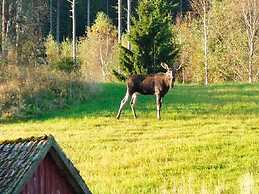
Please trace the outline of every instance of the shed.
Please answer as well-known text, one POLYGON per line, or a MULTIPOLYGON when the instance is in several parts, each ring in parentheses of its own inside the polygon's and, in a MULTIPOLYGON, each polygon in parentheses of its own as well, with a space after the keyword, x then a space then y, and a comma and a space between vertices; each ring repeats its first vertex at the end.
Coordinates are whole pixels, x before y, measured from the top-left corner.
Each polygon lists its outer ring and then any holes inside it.
POLYGON ((91 193, 78 171, 57 144, 53 136, 46 136, 42 137, 33 137, 25 139, 20 139, 9 141, 0 142, 0 194, 89 194, 91 193))

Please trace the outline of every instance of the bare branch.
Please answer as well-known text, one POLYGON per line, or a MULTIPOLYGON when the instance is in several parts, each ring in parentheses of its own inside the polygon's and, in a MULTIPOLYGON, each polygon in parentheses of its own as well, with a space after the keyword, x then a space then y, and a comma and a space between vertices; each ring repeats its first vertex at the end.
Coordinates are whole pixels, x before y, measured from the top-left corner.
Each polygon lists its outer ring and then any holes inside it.
POLYGON ((68 3, 73 4, 73 1, 67 0, 67 2, 70 2, 68 3))
POLYGON ((248 66, 249 82, 251 83, 253 79, 253 70, 254 56, 256 48, 256 34, 259 29, 259 14, 258 7, 259 3, 258 2, 259 0, 244 0, 241 2, 242 12, 243 18, 246 29, 247 35, 248 55, 248 66))

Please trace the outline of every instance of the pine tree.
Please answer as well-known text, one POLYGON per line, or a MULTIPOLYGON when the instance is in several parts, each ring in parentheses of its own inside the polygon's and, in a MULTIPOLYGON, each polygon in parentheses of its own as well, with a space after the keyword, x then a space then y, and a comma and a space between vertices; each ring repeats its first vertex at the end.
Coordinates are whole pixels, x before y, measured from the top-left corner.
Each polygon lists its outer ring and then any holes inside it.
POLYGON ((141 0, 138 7, 137 12, 137 16, 132 18, 132 25, 130 33, 128 36, 131 46, 131 52, 124 50, 127 48, 120 49, 121 52, 120 63, 118 70, 115 70, 114 73, 117 78, 121 80, 126 78, 130 74, 138 73, 141 74, 150 74, 162 71, 160 64, 161 62, 165 62, 172 65, 175 61, 178 53, 178 49, 176 44, 174 40, 174 36, 172 30, 172 13, 176 7, 176 2, 169 0, 141 0))

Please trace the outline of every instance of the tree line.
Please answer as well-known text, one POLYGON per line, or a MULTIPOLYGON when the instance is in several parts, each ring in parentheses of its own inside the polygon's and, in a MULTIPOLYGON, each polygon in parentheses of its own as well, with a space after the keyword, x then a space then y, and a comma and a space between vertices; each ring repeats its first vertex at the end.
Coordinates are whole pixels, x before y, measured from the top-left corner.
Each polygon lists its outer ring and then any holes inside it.
POLYGON ((179 63, 184 64, 179 78, 184 82, 203 82, 207 86, 209 82, 226 81, 247 81, 252 82, 258 80, 258 6, 258 0, 226 1, 199 0, 153 1, 147 0, 135 1, 131 0, 105 1, 77 0, 70 1, 66 0, 32 0, 1 0, 1 15, 1 37, 2 59, 11 52, 11 60, 16 59, 15 63, 47 63, 44 49, 44 40, 50 33, 58 43, 68 38, 73 39, 73 58, 76 58, 76 43, 81 37, 87 35, 87 28, 94 24, 97 11, 102 11, 112 20, 110 24, 117 28, 117 33, 119 49, 118 64, 114 64, 113 72, 117 78, 121 79, 129 74, 136 73, 152 73, 161 70, 157 64, 162 61, 172 63, 179 63), (156 29, 166 33, 160 36, 156 29), (74 18, 74 24, 70 18, 74 18))

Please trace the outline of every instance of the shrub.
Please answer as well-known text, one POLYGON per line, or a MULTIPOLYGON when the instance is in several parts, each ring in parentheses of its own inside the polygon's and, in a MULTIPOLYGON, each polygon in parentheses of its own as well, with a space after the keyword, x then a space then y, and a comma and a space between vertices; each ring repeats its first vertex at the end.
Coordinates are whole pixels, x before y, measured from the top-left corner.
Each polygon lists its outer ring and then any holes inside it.
POLYGON ((30 67, 19 68, 15 65, 6 66, 4 76, 0 78, 0 117, 20 117, 18 118, 30 117, 36 115, 41 115, 49 111, 66 107, 72 104, 80 102, 85 100, 97 90, 92 90, 94 86, 93 84, 89 84, 82 80, 78 74, 74 73, 67 74, 66 72, 54 71, 49 68, 44 66, 38 67, 30 67))
POLYGON ((44 47, 45 45, 46 50, 47 60, 49 64, 54 64, 58 62, 60 58, 59 47, 58 43, 55 41, 52 35, 49 35, 45 42, 44 47))
POLYGON ((62 58, 58 61, 56 63, 52 64, 52 68, 53 67, 58 70, 61 70, 65 72, 70 73, 74 70, 75 70, 75 65, 74 67, 73 59, 70 57, 65 57, 67 58, 62 58))
POLYGON ((95 22, 92 27, 87 29, 86 36, 81 38, 79 42, 79 53, 78 53, 81 64, 81 71, 83 75, 88 78, 86 79, 91 79, 97 81, 106 81, 112 79, 112 67, 115 62, 117 58, 116 54, 117 42, 117 34, 115 28, 109 18, 103 13, 101 12, 97 14, 97 18, 95 22))
POLYGON ((71 73, 72 71, 76 70, 76 67, 74 65, 73 60, 71 56, 72 50, 72 46, 71 42, 67 39, 60 44, 55 41, 52 35, 49 35, 45 42, 46 51, 47 59, 49 66, 53 69, 59 70, 63 71, 67 73, 71 73))

